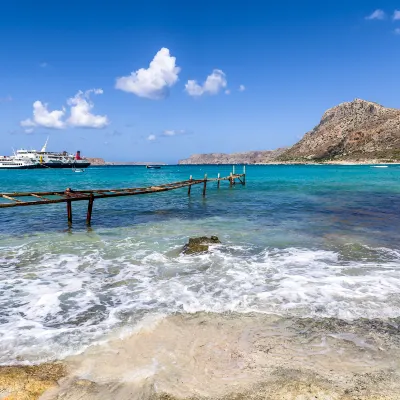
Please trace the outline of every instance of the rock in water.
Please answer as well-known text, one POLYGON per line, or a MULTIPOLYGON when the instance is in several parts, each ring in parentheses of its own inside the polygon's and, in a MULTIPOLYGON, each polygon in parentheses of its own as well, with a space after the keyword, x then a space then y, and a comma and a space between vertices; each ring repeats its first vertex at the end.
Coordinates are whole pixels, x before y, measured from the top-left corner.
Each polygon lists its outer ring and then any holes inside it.
POLYGON ((49 389, 57 386, 57 381, 67 374, 64 364, 55 362, 57 363, 49 363, 32 366, 0 366, 0 399, 15 400, 38 400, 42 394, 49 389))
POLYGON ((196 254, 205 252, 209 250, 209 245, 213 244, 217 244, 221 243, 218 237, 216 236, 211 236, 210 238, 203 236, 204 237, 193 238, 189 238, 189 242, 184 246, 181 252, 183 254, 196 254))

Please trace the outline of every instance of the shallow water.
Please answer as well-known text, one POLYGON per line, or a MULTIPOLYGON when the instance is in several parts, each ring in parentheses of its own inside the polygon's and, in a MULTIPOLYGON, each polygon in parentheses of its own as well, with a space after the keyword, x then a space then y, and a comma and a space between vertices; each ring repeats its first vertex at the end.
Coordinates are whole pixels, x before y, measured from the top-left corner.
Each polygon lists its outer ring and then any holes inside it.
MULTIPOLYGON (((73 203, 74 226, 67 229, 65 204, 0 210, 0 362, 4 364, 51 360, 82 352, 88 345, 102 340, 122 329, 129 332, 145 317, 176 313, 213 312, 264 313, 296 318, 338 318, 351 321, 361 318, 391 320, 400 317, 400 167, 374 168, 367 166, 248 166, 247 185, 231 188, 223 182, 219 191, 214 183, 209 185, 206 199, 201 198, 201 187, 194 187, 189 199, 185 189, 161 194, 95 201, 92 228, 84 227, 86 204, 73 203), (223 244, 213 247, 209 253, 196 256, 179 256, 179 250, 190 236, 217 235, 223 244)), ((68 170, 0 171, 1 191, 53 190, 142 186, 204 176, 229 175, 231 166, 171 166, 158 170, 147 170, 142 167, 94 167, 79 175, 68 170)))

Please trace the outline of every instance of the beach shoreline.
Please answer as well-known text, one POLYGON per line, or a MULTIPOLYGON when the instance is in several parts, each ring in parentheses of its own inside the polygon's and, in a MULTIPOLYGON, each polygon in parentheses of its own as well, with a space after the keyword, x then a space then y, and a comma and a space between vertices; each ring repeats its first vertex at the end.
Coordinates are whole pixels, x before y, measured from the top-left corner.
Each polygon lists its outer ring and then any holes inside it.
POLYGON ((398 372, 400 349, 400 334, 393 321, 388 322, 359 320, 350 322, 336 319, 309 319, 289 318, 270 314, 206 313, 202 312, 193 314, 177 314, 155 319, 149 319, 131 334, 115 332, 106 340, 62 361, 33 367, 1 367, 0 372, 0 393, 9 393, 7 399, 80 400, 98 400, 115 398, 120 400, 143 399, 263 399, 274 400, 291 399, 362 400, 396 400, 400 391, 400 376, 398 372), (14 371, 10 378, 10 368, 14 371), (43 395, 38 395, 41 387, 43 395))

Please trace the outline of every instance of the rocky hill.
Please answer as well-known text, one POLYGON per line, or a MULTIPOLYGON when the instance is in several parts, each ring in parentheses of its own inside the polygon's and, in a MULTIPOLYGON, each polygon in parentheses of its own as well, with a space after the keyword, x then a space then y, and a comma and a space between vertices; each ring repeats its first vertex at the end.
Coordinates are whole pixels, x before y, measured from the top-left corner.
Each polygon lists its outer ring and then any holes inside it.
POLYGON ((350 160, 354 161, 373 160, 383 160, 394 161, 400 159, 400 110, 387 108, 375 103, 359 99, 343 103, 326 111, 318 125, 312 130, 306 133, 300 141, 279 156, 279 161, 299 161, 314 160, 319 161, 350 160))
POLYGON ((178 164, 247 164, 268 163, 272 162, 278 158, 287 148, 280 148, 275 150, 257 151, 253 151, 229 154, 223 153, 197 154, 192 155, 187 159, 180 160, 178 164))
POLYGON ((87 159, 91 164, 92 165, 104 165, 107 163, 101 158, 97 158, 87 157, 87 159))

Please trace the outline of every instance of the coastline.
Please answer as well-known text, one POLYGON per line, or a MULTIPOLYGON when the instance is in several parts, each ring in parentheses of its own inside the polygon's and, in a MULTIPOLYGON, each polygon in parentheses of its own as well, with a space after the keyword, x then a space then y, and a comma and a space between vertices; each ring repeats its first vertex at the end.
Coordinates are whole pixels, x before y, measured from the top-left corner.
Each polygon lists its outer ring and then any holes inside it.
MULTIPOLYGON (((196 195, 186 201, 178 197, 155 204, 153 198, 115 203, 104 201, 95 204, 99 208, 93 228, 76 225, 66 232, 56 219, 37 210, 36 223, 29 226, 19 218, 7 217, 10 225, 0 224, 3 228, 1 248, 9 272, 2 281, 5 322, 2 327, 2 364, 0 371, 0 399, 15 400, 148 400, 196 399, 279 400, 398 400, 400 391, 399 278, 398 184, 396 171, 362 168, 254 168, 248 186, 221 192, 213 184, 207 201, 196 195), (207 253, 197 256, 177 255, 187 237, 218 234, 222 241, 207 253)), ((123 186, 126 179, 154 180, 145 168, 134 168, 126 174, 104 168, 79 177, 51 172, 48 176, 62 186, 63 179, 85 186, 85 180, 100 187, 107 179, 123 186)), ((231 164, 224 167, 165 168, 167 176, 196 176, 202 172, 232 171, 231 164)), ((38 171, 30 175, 20 174, 20 187, 34 187, 44 175, 38 171)), ((15 177, 10 172, 10 188, 15 186, 15 177)))
POLYGON ((188 163, 176 164, 180 166, 213 165, 235 165, 239 166, 244 165, 264 165, 262 166, 269 165, 294 165, 292 166, 307 165, 317 166, 324 165, 343 165, 347 166, 356 165, 400 165, 400 161, 392 162, 388 162, 377 160, 368 160, 366 161, 329 161, 323 162, 301 161, 280 161, 261 163, 257 163, 251 164, 247 163, 243 163, 215 164, 213 163, 191 164, 188 163))
POLYGON ((48 363, 33 367, 0 367, 0 393, 7 393, 7 399, 30 400, 40 399, 45 400, 112 399, 124 400, 139 399, 255 399, 280 400, 284 399, 375 400, 396 400, 400 391, 400 377, 398 373, 400 350, 400 334, 391 322, 357 320, 345 321, 331 318, 325 319, 302 319, 282 317, 270 314, 206 313, 201 312, 193 314, 179 314, 158 318, 148 318, 132 333, 116 332, 99 344, 90 346, 83 353, 68 357, 61 362, 48 363))

